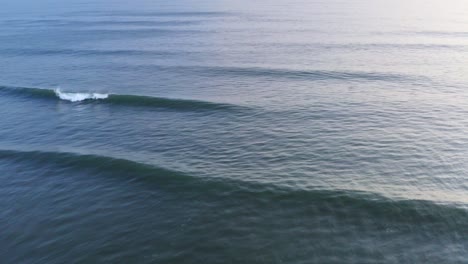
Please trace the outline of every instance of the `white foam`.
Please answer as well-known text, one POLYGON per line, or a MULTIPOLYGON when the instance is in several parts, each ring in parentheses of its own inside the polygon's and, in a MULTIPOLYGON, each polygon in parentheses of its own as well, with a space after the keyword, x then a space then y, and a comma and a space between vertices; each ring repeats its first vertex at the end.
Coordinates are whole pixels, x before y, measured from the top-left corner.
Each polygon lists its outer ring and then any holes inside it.
POLYGON ((94 93, 79 93, 63 92, 59 90, 61 89, 55 89, 54 91, 55 93, 60 99, 69 101, 73 102, 77 102, 91 99, 96 100, 103 99, 107 99, 109 95, 108 94, 94 93))

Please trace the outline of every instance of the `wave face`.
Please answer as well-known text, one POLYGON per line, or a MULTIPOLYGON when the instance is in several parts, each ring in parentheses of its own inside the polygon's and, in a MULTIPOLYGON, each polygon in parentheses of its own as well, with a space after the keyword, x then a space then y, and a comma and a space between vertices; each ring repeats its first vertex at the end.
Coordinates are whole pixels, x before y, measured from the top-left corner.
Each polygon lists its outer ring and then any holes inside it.
POLYGON ((31 97, 35 98, 58 99, 75 103, 80 102, 93 101, 97 101, 109 104, 119 105, 149 107, 191 111, 216 110, 239 110, 244 107, 234 105, 194 100, 180 99, 133 95, 110 94, 106 93, 84 92, 64 92, 59 89, 49 90, 51 89, 13 87, 5 86, 0 86, 0 92, 1 92, 13 95, 31 97))
POLYGON ((279 203, 287 201, 303 205, 310 203, 310 206, 326 205, 328 211, 342 207, 365 212, 370 217, 401 222, 408 222, 413 224, 430 223, 451 223, 446 227, 459 228, 463 229, 468 228, 468 211, 454 206, 434 203, 430 201, 418 200, 390 199, 374 193, 345 190, 307 189, 298 189, 271 184, 248 181, 241 181, 225 178, 197 177, 183 172, 159 167, 141 162, 101 155, 29 150, 29 151, 5 149, 0 151, 0 160, 7 159, 17 162, 52 164, 74 170, 90 169, 99 174, 110 174, 116 176, 130 177, 136 180, 141 180, 146 183, 165 184, 170 185, 182 191, 186 188, 194 192, 212 195, 227 194, 242 197, 248 196, 255 197, 268 202, 279 203))

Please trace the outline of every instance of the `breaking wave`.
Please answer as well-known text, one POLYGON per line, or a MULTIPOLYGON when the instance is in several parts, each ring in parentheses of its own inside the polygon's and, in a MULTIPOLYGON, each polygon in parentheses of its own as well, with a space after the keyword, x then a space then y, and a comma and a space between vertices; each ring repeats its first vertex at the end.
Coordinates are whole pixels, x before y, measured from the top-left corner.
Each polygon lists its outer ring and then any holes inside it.
POLYGON ((50 89, 32 88, 18 87, 0 86, 0 93, 9 94, 15 96, 50 99, 58 99, 70 102, 77 103, 81 102, 83 103, 91 101, 118 105, 135 106, 159 108, 190 111, 223 110, 239 110, 247 108, 245 107, 224 103, 219 103, 186 99, 181 99, 135 95, 130 95, 103 93, 91 92, 65 92, 59 89, 50 89))
POLYGON ((110 96, 108 94, 96 93, 79 93, 63 92, 59 89, 55 89, 54 91, 57 97, 61 98, 60 99, 69 101, 73 102, 77 102, 92 99, 96 100, 101 99, 106 99, 110 96))

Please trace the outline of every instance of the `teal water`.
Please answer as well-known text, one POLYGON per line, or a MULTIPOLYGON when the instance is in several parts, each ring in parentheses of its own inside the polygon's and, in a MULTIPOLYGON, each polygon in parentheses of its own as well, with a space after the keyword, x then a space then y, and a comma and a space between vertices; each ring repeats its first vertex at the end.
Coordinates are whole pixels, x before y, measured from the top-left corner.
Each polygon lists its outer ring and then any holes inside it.
POLYGON ((0 183, 0 263, 468 263, 468 119, 468 4, 463 1, 368 1, 306 1, 302 0, 246 1, 108 1, 0 1, 0 183))

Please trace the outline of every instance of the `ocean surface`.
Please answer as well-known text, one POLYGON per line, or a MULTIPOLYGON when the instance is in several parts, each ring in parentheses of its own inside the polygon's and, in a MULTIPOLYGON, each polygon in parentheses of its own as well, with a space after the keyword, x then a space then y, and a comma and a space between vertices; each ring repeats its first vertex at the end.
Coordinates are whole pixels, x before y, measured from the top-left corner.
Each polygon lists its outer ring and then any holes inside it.
POLYGON ((0 0, 0 263, 15 263, 324 263, 468 263, 468 1, 304 0, 199 0, 149 1, 74 0, 66 1, 0 0))

